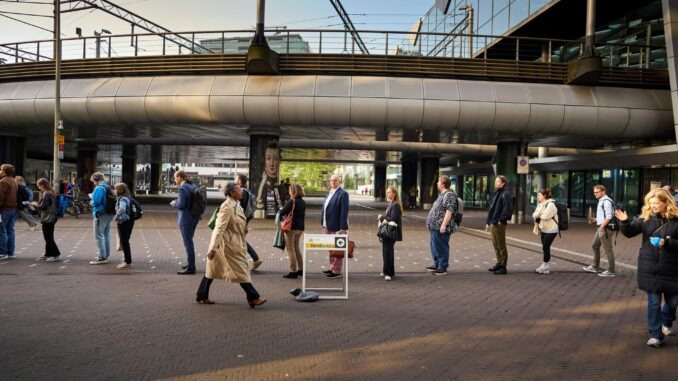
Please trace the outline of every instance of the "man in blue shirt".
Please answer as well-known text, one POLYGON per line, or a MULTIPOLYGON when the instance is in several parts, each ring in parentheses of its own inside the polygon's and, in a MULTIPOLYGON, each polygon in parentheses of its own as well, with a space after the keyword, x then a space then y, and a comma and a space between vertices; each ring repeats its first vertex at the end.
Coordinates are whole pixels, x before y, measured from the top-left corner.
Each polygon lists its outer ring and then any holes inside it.
POLYGON ((447 275, 449 263, 449 242, 451 235, 458 229, 452 215, 458 207, 456 195, 450 190, 451 184, 451 180, 449 176, 445 175, 441 175, 437 183, 437 188, 440 193, 431 208, 427 217, 426 226, 429 231, 431 255, 433 262, 432 266, 426 267, 426 270, 431 272, 435 275, 447 275))
POLYGON ((609 224, 612 220, 614 213, 613 202, 611 198, 606 195, 606 187, 602 185, 595 185, 593 188, 594 194, 598 201, 595 219, 590 218, 588 222, 597 226, 592 246, 594 256, 592 265, 583 267, 583 270, 597 274, 602 277, 608 277, 610 278, 615 276, 615 261, 612 243, 612 233, 607 230, 609 224), (600 268, 600 248, 602 245, 607 255, 608 263, 608 269, 603 272, 600 268))
POLYGON ((177 220, 181 233, 187 256, 187 265, 182 267, 182 269, 176 273, 182 275, 196 274, 195 256, 195 252, 193 239, 197 225, 202 216, 192 216, 190 212, 192 207, 192 193, 196 190, 196 186, 189 182, 185 171, 179 170, 174 173, 174 180, 178 187, 178 198, 169 204, 178 210, 178 216, 177 220))
POLYGON ((91 181, 95 184, 95 188, 92 194, 91 199, 94 233, 97 246, 99 250, 99 255, 97 259, 89 262, 90 265, 108 264, 111 251, 111 227, 114 215, 110 211, 106 211, 107 195, 110 186, 105 180, 105 176, 100 172, 94 172, 91 177, 91 181))

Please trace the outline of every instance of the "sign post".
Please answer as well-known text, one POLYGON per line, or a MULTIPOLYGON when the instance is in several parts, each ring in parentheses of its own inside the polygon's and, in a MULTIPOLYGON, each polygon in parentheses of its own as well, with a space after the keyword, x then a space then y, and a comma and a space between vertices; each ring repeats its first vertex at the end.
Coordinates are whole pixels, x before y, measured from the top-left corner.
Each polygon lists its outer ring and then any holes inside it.
POLYGON ((318 299, 339 299, 348 300, 348 276, 349 272, 348 249, 348 234, 338 234, 334 235, 328 234, 308 234, 304 233, 303 264, 302 287, 302 293, 307 290, 322 291, 343 291, 343 295, 320 295, 318 299), (344 258, 344 268, 342 288, 310 288, 306 287, 307 263, 307 251, 319 251, 329 253, 329 251, 339 251, 343 252, 344 258))

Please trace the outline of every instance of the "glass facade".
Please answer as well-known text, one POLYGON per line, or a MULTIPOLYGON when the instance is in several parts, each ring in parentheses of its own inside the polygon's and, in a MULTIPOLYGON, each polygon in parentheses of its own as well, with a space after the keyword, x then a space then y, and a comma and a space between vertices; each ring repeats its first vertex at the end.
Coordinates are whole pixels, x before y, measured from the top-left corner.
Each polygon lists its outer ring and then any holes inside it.
MULTIPOLYGON (((309 43, 304 41, 300 34, 292 34, 280 33, 266 36, 267 41, 271 49, 279 53, 295 53, 297 54, 310 53, 309 43)), ((253 36, 247 37, 220 38, 201 40, 200 44, 215 53, 230 54, 247 54, 253 36)))

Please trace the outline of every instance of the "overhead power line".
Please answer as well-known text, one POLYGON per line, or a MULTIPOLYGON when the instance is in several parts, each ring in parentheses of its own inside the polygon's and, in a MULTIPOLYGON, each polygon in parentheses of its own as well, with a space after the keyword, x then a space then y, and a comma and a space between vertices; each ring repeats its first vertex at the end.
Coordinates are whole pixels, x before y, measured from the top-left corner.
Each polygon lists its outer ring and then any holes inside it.
POLYGON ((53 33, 53 31, 39 26, 22 20, 0 13, 0 17, 2 17, 10 19, 17 22, 21 23, 40 29, 48 32, 53 33))
POLYGON ((49 18, 53 18, 53 16, 37 14, 29 13, 14 12, 8 11, 0 11, 0 13, 5 14, 17 15, 24 16, 40 17, 49 18))

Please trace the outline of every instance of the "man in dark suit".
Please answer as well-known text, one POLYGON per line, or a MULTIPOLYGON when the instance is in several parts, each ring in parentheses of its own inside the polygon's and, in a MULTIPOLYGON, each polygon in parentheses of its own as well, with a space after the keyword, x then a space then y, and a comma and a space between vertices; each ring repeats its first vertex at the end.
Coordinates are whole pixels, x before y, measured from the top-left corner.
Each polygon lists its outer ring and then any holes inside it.
MULTIPOLYGON (((331 189, 324 202, 321 214, 321 224, 326 234, 347 234, 348 228, 349 196, 347 192, 340 187, 341 181, 338 175, 332 175, 330 181, 331 189)), ((329 278, 333 278, 340 277, 343 263, 343 258, 337 258, 330 256, 330 269, 323 272, 329 278)))
POLYGON ((178 209, 178 216, 177 220, 183 240, 187 256, 187 265, 182 267, 177 273, 181 275, 186 275, 195 274, 196 270, 195 259, 195 252, 193 239, 197 225, 202 216, 192 216, 190 212, 192 208, 192 193, 196 190, 196 186, 189 181, 185 172, 181 170, 174 172, 174 180, 178 186, 178 198, 171 202, 171 206, 178 209))

